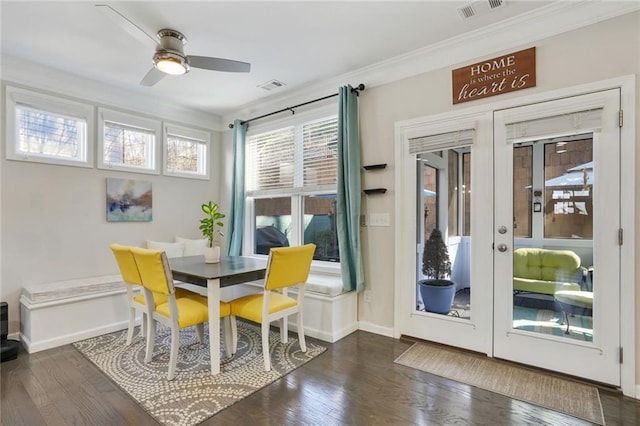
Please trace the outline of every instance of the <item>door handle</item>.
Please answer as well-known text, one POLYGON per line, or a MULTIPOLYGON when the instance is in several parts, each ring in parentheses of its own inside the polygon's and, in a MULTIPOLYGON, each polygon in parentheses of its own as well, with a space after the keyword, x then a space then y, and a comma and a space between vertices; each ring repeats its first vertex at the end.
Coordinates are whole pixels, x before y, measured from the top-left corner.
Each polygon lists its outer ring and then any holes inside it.
POLYGON ((506 252, 508 249, 507 245, 503 243, 499 244, 497 246, 498 251, 502 252, 506 252))

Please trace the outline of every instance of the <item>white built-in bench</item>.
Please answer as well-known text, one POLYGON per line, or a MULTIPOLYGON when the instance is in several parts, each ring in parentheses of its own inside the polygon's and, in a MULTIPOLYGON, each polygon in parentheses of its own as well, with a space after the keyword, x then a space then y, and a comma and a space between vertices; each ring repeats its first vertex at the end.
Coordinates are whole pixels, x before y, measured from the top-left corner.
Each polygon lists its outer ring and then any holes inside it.
MULTIPOLYGON (((340 278, 334 276, 321 274, 311 274, 305 286, 305 294, 303 310, 305 335, 332 343, 337 341, 358 329, 357 314, 357 293, 353 291, 345 292, 340 278)), ((260 291, 263 287, 263 281, 255 281, 223 289, 221 299, 226 300, 242 296, 260 291), (225 294, 225 290, 233 290, 232 294, 225 294)), ((289 320, 288 327, 297 332, 295 321, 289 320)), ((289 294, 296 296, 296 291, 289 290, 289 294)))
MULTIPOLYGON (((31 353, 55 347, 126 328, 128 324, 128 305, 125 287, 120 275, 105 276, 34 285, 23 288, 20 299, 21 339, 27 351, 31 353)), ((321 275, 311 275, 305 289, 304 315, 305 335, 329 342, 334 342, 349 334, 357 329, 357 294, 353 292, 343 292, 341 281, 333 277, 321 275)), ((223 301, 258 291, 263 286, 259 281, 222 289, 221 294, 223 301)), ((198 289, 206 294, 206 288, 183 284, 191 289, 198 289)), ((295 321, 289 321, 289 327, 295 331, 295 321)))
POLYGON ((36 352, 122 329, 128 327, 128 304, 125 286, 120 275, 105 276, 33 285, 23 288, 20 300, 20 338, 29 353, 36 352))

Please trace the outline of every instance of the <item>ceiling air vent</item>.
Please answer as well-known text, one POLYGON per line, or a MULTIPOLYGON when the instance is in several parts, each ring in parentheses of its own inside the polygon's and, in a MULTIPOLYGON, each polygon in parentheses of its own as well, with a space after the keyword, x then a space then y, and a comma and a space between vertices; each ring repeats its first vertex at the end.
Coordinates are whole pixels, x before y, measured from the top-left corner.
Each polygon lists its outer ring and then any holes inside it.
POLYGON ((476 15, 476 13, 472 5, 473 4, 470 4, 465 6, 458 9, 458 11, 462 17, 463 19, 467 19, 471 17, 476 15))
POLYGON ((286 84, 278 80, 274 79, 259 85, 257 87, 261 88, 268 91, 286 86, 286 84))
POLYGON ((506 0, 484 0, 480 1, 475 1, 464 6, 458 9, 459 13, 463 19, 467 19, 477 15, 481 15, 494 9, 500 8, 506 6, 507 3, 506 0))

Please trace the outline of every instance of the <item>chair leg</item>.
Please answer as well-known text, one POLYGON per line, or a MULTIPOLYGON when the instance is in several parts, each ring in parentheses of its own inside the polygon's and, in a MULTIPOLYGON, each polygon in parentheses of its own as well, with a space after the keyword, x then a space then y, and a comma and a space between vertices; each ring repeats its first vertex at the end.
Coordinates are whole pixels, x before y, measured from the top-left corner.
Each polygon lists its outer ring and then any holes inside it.
POLYGON ((230 315, 229 317, 229 321, 231 328, 231 333, 232 347, 231 351, 234 356, 237 351, 238 336, 237 327, 237 321, 235 315, 230 315))
POLYGON ((222 319, 224 337, 224 341, 225 353, 228 357, 232 357, 235 353, 237 344, 237 338, 235 335, 237 332, 235 321, 235 317, 231 316, 227 316, 222 319))
POLYGON ((287 343, 288 341, 288 317, 282 317, 280 321, 280 328, 281 342, 283 343, 287 343))
POLYGON ((135 323, 135 315, 136 311, 134 307, 130 307, 129 312, 129 321, 127 335, 126 341, 126 345, 130 345, 132 341, 134 331, 135 323))
POLYGON ((202 344, 204 340, 204 323, 199 323, 201 324, 196 324, 195 326, 197 338, 199 343, 202 344))
POLYGON ((145 363, 147 363, 151 361, 153 354, 155 342, 156 326, 156 321, 151 318, 148 322, 148 329, 146 346, 145 363))
POLYGON ((177 360, 179 345, 179 329, 175 323, 171 328, 171 344, 169 365, 168 374, 168 380, 174 380, 175 374, 177 364, 177 360))
POLYGON ((142 337, 146 337, 147 335, 147 331, 148 321, 147 314, 144 312, 143 311, 141 318, 141 335, 142 337))
POLYGON ((297 328, 298 336, 301 349, 302 353, 307 351, 303 325, 303 316, 302 312, 298 312, 297 317, 297 328))
POLYGON ((564 318, 566 322, 567 327, 564 333, 568 335, 569 333, 570 335, 570 329, 569 316, 566 310, 564 312, 563 310, 564 318))
POLYGON ((270 353, 269 340, 269 330, 270 326, 269 322, 263 321, 261 326, 262 336, 262 346, 264 362, 265 371, 270 371, 271 369, 270 353))

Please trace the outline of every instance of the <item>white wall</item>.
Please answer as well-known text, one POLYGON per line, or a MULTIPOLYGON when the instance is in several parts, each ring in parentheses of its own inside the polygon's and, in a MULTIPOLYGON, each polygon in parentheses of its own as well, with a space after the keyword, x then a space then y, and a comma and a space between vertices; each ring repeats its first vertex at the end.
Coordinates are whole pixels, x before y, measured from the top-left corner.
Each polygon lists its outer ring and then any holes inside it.
MULTIPOLYGON (((252 105, 224 118, 225 124, 236 118, 246 119, 329 94, 342 84, 366 83, 367 88, 360 96, 359 104, 362 153, 362 164, 388 163, 387 168, 381 171, 364 173, 362 183, 364 188, 385 187, 389 190, 384 195, 363 197, 362 213, 390 213, 392 227, 369 227, 362 229, 363 260, 365 271, 365 290, 370 291, 370 302, 365 302, 363 296, 359 295, 358 316, 360 328, 389 335, 393 335, 394 319, 394 211, 395 201, 394 178, 394 122, 510 99, 516 99, 521 96, 628 75, 640 76, 640 13, 635 12, 568 32, 556 25, 537 22, 534 28, 525 23, 499 37, 491 35, 488 39, 498 46, 493 50, 487 49, 487 39, 482 38, 450 50, 452 57, 460 57, 460 52, 482 52, 476 55, 472 53, 457 64, 451 64, 445 52, 435 51, 431 58, 409 57, 408 66, 385 73, 385 67, 376 67, 324 82, 297 92, 289 98, 275 98, 260 105, 252 105), (537 47, 537 86, 518 92, 513 92, 454 106, 451 91, 451 70, 487 58, 495 57, 532 46, 537 47), (512 40, 522 40, 532 34, 560 34, 521 45, 514 44, 512 40), (394 75, 410 75, 414 76, 389 83, 394 75), (433 63, 450 64, 443 68, 434 70, 433 63), (418 65, 426 71, 421 74, 415 71, 418 65)), ((635 281, 636 295, 636 324, 640 318, 640 234, 634 240, 636 260, 635 281)), ((226 157, 231 146, 231 131, 225 131, 224 136, 226 157)), ((640 112, 640 85, 636 82, 636 112, 640 112)), ((636 224, 640 223, 640 197, 636 197, 636 224)), ((636 353, 640 355, 640 328, 636 327, 636 353)), ((635 169, 640 170, 640 149, 636 149, 635 169)), ((640 119, 636 118, 636 134, 640 134, 640 119)), ((640 376, 640 359, 636 359, 636 370, 640 376)), ((226 193, 229 189, 223 185, 221 190, 226 193)), ((635 175, 636 188, 640 178, 635 175)))
MULTIPOLYGON (((533 43, 537 49, 537 87, 529 89, 475 101, 473 105, 520 96, 620 76, 640 73, 640 14, 636 13, 617 18, 588 27, 533 43)), ((366 90, 361 94, 359 103, 363 165, 384 162, 390 163, 385 170, 383 186, 389 189, 385 196, 366 198, 368 212, 386 212, 391 214, 393 224, 394 198, 393 178, 394 122, 454 110, 457 106, 452 106, 451 81, 451 69, 473 62, 478 58, 470 58, 465 63, 366 90)), ((371 303, 359 303, 359 319, 383 327, 393 327, 393 292, 394 287, 392 266, 394 262, 393 242, 394 228, 369 227, 364 232, 364 252, 366 283, 372 292, 371 303)), ((496 51, 495 57, 509 52, 496 51)), ((364 175, 364 182, 368 183, 369 175, 364 175)), ((472 106, 464 103, 461 108, 472 106)))
MULTIPOLYGON (((209 200, 219 201, 220 171, 220 133, 211 129, 218 127, 219 118, 199 111, 180 110, 152 100, 134 99, 129 95, 118 97, 117 89, 100 87, 93 82, 88 82, 83 86, 82 80, 56 75, 55 86, 43 77, 31 82, 8 69, 12 63, 3 59, 3 88, 2 105, 4 105, 4 84, 18 85, 83 100, 95 105, 112 107, 202 129, 211 132, 211 177, 209 181, 133 173, 114 172, 106 170, 52 165, 6 160, 3 149, 0 163, 0 201, 2 208, 0 225, 2 264, 0 275, 0 300, 9 303, 9 334, 19 332, 19 298, 22 287, 41 283, 105 275, 118 274, 118 269, 108 245, 112 243, 143 245, 145 240, 172 241, 175 235, 191 238, 199 237, 200 204, 209 200), (106 177, 128 178, 151 181, 153 194, 153 220, 149 222, 110 223, 106 221, 106 177)), ((28 75, 29 64, 19 63, 20 75, 28 75)), ((89 140, 95 144, 95 134, 89 140)), ((3 148, 6 142, 2 131, 3 148)))
MULTIPOLYGON (((522 49, 535 45, 537 49, 537 87, 481 100, 459 106, 452 106, 451 81, 451 70, 482 59, 471 57, 463 63, 381 86, 367 89, 360 97, 360 117, 363 164, 385 162, 390 163, 384 173, 384 181, 381 185, 389 189, 385 196, 365 199, 368 212, 389 213, 393 224, 394 202, 394 122, 435 114, 476 105, 562 88, 631 74, 640 75, 640 13, 634 13, 606 21, 574 31, 521 46, 522 49)), ((369 227, 365 229, 363 239, 366 285, 371 292, 371 302, 364 302, 362 296, 359 301, 359 321, 371 328, 389 329, 393 327, 394 314, 393 309, 394 292, 393 269, 395 254, 393 248, 394 228, 369 227)), ((640 266, 636 266, 635 276, 636 300, 636 325, 640 309, 640 266)), ((636 329, 636 352, 640 354, 640 329, 636 329)), ((507 51, 497 51, 488 57, 494 57, 520 49, 514 48, 507 51)), ((640 171, 640 150, 636 149, 636 169, 640 171)), ((640 209, 640 199, 636 198, 636 225, 640 209)), ((636 82, 636 102, 640 102, 640 91, 636 82)), ((640 250, 636 250, 636 265, 640 265, 640 250)), ((635 236, 635 246, 640 248, 640 236, 635 236)), ((637 370, 640 374, 640 360, 636 360, 637 370)), ((364 182, 368 183, 369 175, 364 175, 364 182)), ((638 187, 638 176, 634 176, 635 182, 638 187)))

